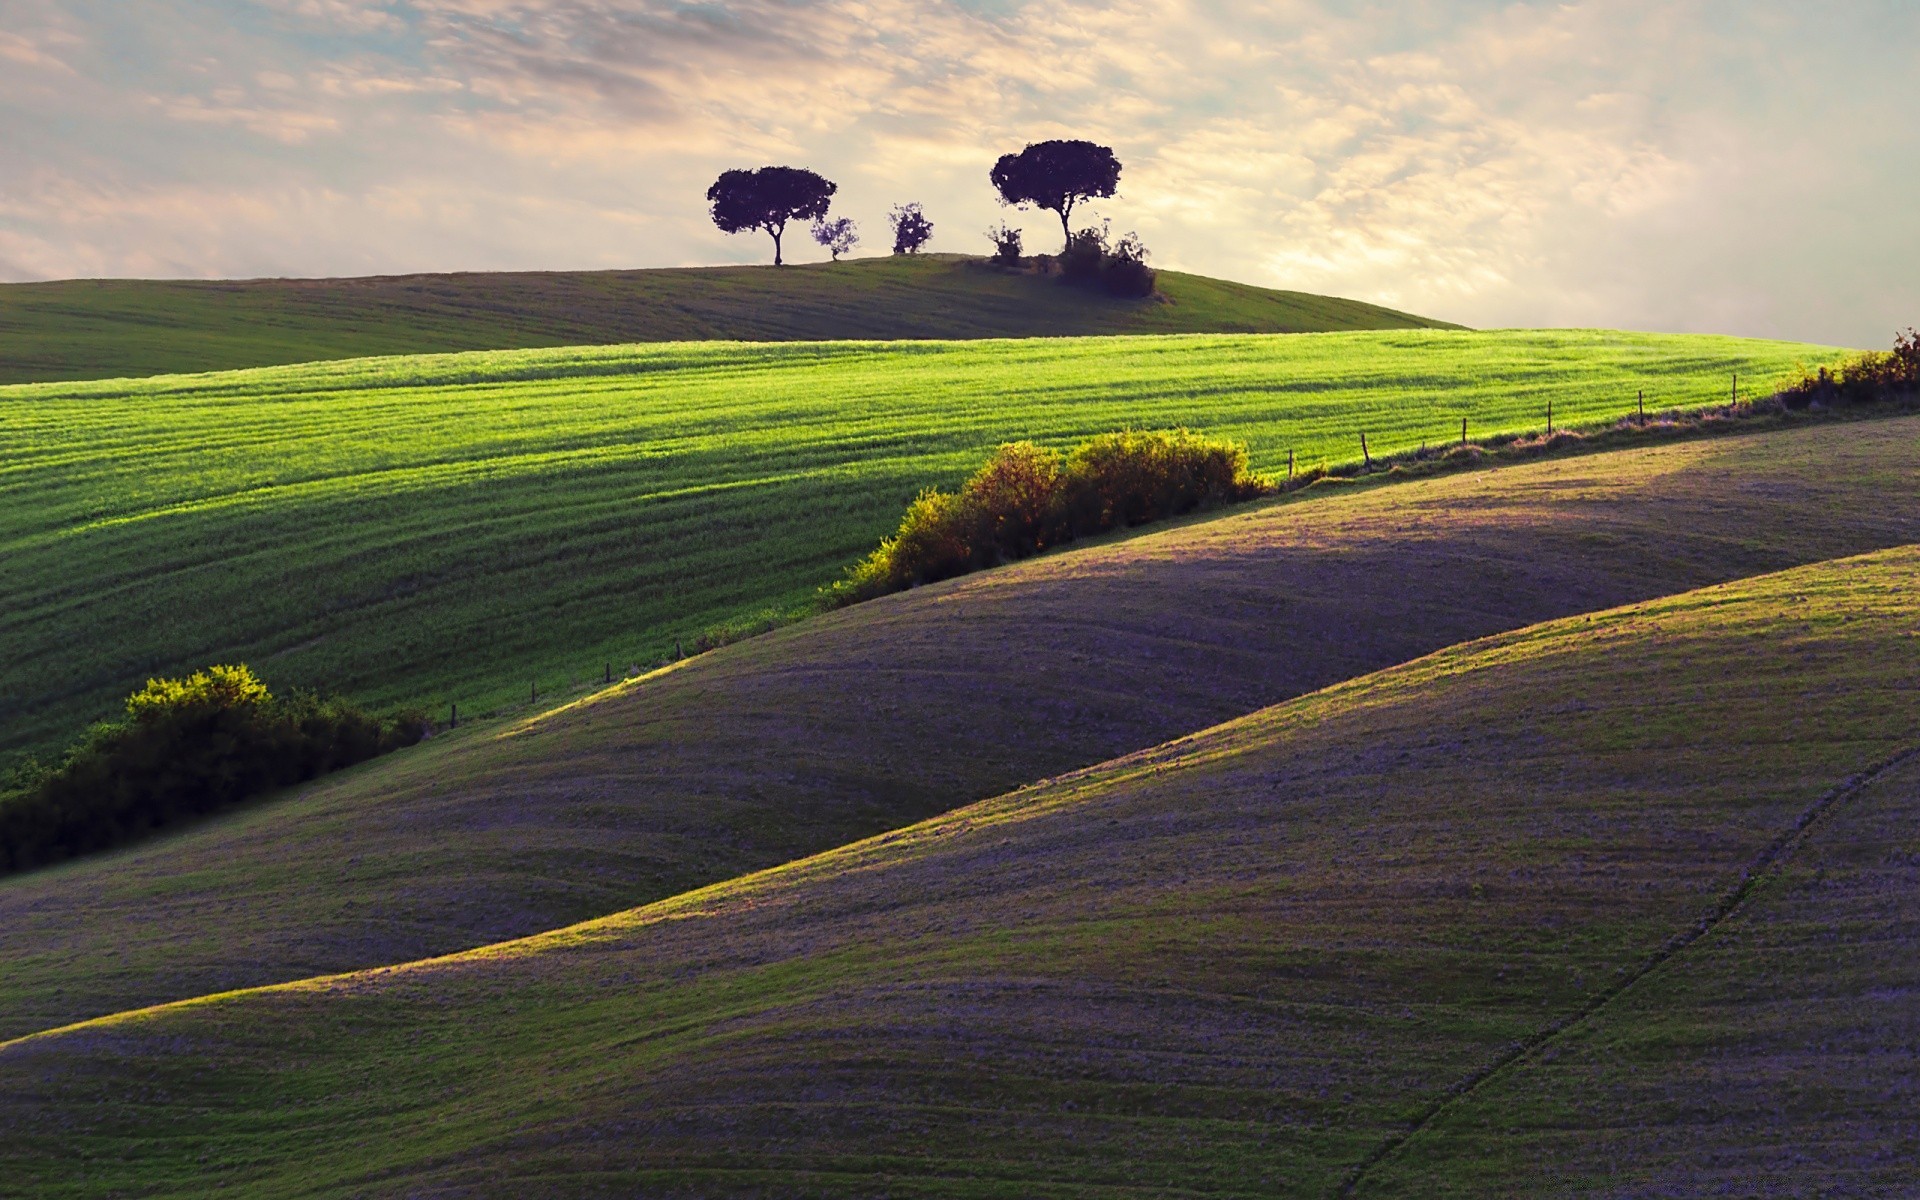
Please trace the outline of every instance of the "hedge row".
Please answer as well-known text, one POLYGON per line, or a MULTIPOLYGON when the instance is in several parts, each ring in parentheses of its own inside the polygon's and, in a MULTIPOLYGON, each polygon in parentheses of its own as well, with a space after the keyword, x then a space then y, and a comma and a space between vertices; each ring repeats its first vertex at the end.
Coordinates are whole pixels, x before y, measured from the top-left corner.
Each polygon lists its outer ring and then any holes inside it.
POLYGON ((1789 408, 1797 409, 1838 402, 1872 402, 1887 399, 1911 398, 1920 393, 1920 332, 1910 328, 1906 333, 1896 336, 1892 352, 1867 352, 1856 356, 1834 370, 1823 367, 1781 390, 1777 397, 1789 408))
POLYGON ((0 873, 15 872, 115 846, 171 824, 222 809, 262 792, 296 783, 421 740, 427 725, 418 716, 379 719, 343 702, 302 693, 276 699, 246 666, 214 666, 183 679, 155 679, 128 699, 126 720, 97 726, 53 767, 28 764, 0 792, 0 873))
POLYGON ((1242 445, 1181 432, 1123 432, 1096 437, 1065 455, 1024 442, 1005 445, 954 494, 928 488, 910 504, 897 532, 826 592, 831 603, 847 604, 1031 555, 1079 537, 1165 518, 1219 503, 1248 499, 1276 490, 1271 480, 1250 473, 1242 445))

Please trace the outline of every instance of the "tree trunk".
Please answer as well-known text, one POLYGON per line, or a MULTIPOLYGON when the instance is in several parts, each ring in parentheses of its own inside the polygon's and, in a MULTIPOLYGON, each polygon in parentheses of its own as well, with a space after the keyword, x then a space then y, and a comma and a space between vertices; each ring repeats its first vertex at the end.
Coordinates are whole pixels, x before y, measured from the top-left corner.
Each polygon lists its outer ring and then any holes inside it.
POLYGON ((1064 237, 1063 248, 1063 253, 1070 248, 1072 235, 1069 222, 1071 207, 1070 203, 1063 206, 1060 211, 1064 237))
POLYGON ((775 255, 774 266, 783 266, 781 243, 783 228, 769 229, 775 243, 775 255))

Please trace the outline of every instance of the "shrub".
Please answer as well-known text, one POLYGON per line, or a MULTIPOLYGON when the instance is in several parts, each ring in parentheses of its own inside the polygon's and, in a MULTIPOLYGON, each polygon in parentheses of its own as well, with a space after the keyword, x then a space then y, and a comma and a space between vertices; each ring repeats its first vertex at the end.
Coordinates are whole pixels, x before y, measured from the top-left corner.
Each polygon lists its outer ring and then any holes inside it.
POLYGON ((903 254, 915 254, 931 239, 934 229, 933 223, 925 215, 919 202, 897 205, 889 212, 888 221, 894 232, 893 254, 903 254))
POLYGON ((1816 403, 1863 402, 1912 397, 1920 393, 1920 331, 1911 329, 1897 336, 1891 352, 1867 352, 1856 356, 1835 369, 1823 367, 1790 383, 1779 392, 1778 398, 1789 409, 1802 409, 1816 403))
POLYGON ((1272 489, 1271 483, 1248 472, 1245 448, 1233 443, 1205 438, 1186 431, 1167 433, 1129 431, 1099 436, 1077 448, 1066 461, 1064 502, 1069 530, 1076 535, 1141 524, 1215 504, 1252 498, 1272 489))
POLYGON ((1087 283, 1098 279, 1108 252, 1107 232, 1104 228, 1088 227, 1072 234, 1057 260, 1062 276, 1070 282, 1087 283))
POLYGON ((1116 242, 1111 241, 1109 225, 1103 221, 1102 226, 1083 229, 1071 235, 1058 261, 1063 278, 1070 282, 1089 286, 1097 284, 1113 295, 1134 298, 1152 295, 1156 280, 1155 272, 1146 265, 1150 253, 1136 233, 1128 232, 1116 242))
POLYGON ((18 871, 116 845, 168 824, 221 809, 266 790, 299 782, 421 740, 426 722, 413 715, 384 721, 345 703, 300 692, 276 699, 246 666, 214 666, 181 679, 153 679, 127 699, 127 720, 96 726, 54 766, 28 765, 0 790, 0 872, 18 871))
POLYGON ((845 604, 1021 558, 1077 537, 1164 518, 1208 505, 1250 498, 1275 490, 1273 482, 1249 473, 1243 446, 1182 432, 1126 432, 1098 436, 1066 455, 1025 442, 1003 445, 955 494, 926 489, 909 505, 897 532, 824 593, 829 603, 845 604))
POLYGON ((1147 264, 1149 253, 1137 234, 1129 232, 1116 243, 1102 270, 1103 281, 1108 291, 1117 296, 1137 298, 1149 296, 1153 293, 1156 281, 1155 273, 1147 264))
POLYGON ((997 226, 988 228, 986 235, 995 247, 993 261, 1003 266, 1016 267, 1021 264, 1023 248, 1023 235, 1020 229, 1007 224, 1004 221, 997 226))

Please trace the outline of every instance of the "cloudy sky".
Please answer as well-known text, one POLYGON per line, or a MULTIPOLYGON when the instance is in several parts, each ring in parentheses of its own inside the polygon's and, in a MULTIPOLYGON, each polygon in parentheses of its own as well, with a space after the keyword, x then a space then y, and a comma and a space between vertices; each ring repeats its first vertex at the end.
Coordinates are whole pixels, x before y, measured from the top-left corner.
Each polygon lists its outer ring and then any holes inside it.
MULTIPOLYGON (((887 207, 921 200, 937 226, 932 249, 979 253, 998 210, 985 175, 997 154, 1046 137, 1089 137, 1113 146, 1124 165, 1121 194, 1097 212, 1144 237, 1159 265, 1285 287, 1354 296, 1477 325, 1593 325, 1730 332, 1878 346, 1920 315, 1920 91, 1920 7, 1912 0, 1762 3, 1749 0, 1577 3, 1078 0, 0 0, 0 279, 368 274, 426 270, 621 267, 766 259, 765 238, 723 236, 707 221, 702 193, 721 168, 772 163, 813 166, 841 184, 834 211, 860 221, 870 253, 884 250, 887 207)), ((1030 245, 1050 249, 1058 229, 1044 213, 1025 217, 1030 245)))

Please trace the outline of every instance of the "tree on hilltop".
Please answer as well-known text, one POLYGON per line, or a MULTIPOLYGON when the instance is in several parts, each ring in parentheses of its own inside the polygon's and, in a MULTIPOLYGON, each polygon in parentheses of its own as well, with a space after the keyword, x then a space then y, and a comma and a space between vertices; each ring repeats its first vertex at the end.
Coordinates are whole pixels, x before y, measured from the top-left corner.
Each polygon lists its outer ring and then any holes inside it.
POLYGON ((1069 217, 1075 205, 1082 200, 1111 197, 1116 193, 1121 165, 1110 148, 1085 140, 1051 140, 1027 145, 1021 153, 1002 155, 990 172, 990 179, 1004 204, 1024 207, 1031 205, 1056 212, 1061 221, 1064 237, 1069 244, 1073 238, 1069 217))
POLYGON ((897 254, 914 254, 932 238, 934 225, 925 215, 919 202, 895 206, 889 213, 889 221, 895 233, 893 252, 897 254))
POLYGON ((812 239, 829 251, 833 260, 837 262, 841 254, 849 252, 859 240, 856 222, 849 218, 843 217, 830 221, 820 218, 816 219, 811 228, 812 239))
POLYGON ((733 169, 723 172, 707 192, 713 223, 728 234, 758 229, 768 232, 775 242, 775 266, 783 265, 781 239, 789 220, 823 219, 838 186, 811 170, 782 166, 769 166, 754 170, 733 169))

